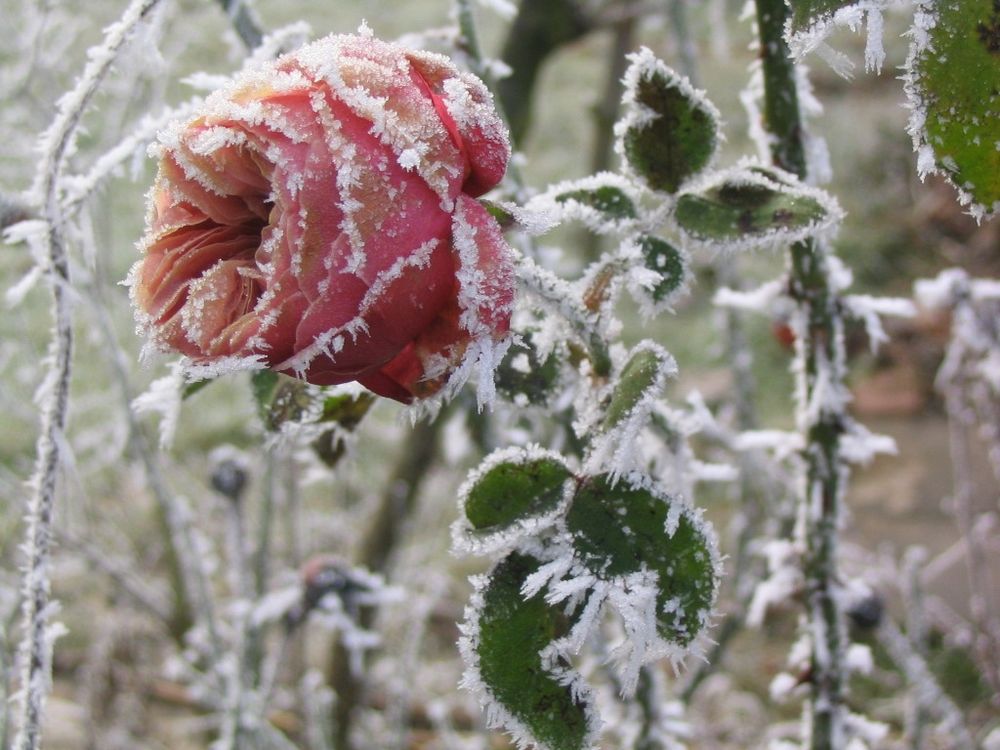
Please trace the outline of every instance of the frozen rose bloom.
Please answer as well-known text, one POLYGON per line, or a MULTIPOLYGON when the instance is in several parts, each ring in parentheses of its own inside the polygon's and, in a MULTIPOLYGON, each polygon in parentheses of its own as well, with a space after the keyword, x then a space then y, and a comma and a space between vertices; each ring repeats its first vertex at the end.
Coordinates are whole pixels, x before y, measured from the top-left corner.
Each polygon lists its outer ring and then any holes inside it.
POLYGON ((478 361, 488 397, 493 368, 506 346, 514 293, 513 256, 493 218, 474 199, 501 181, 510 153, 507 133, 481 80, 457 69, 446 57, 360 36, 330 36, 236 78, 229 86, 211 95, 195 116, 162 132, 155 147, 160 169, 150 194, 146 231, 129 281, 139 326, 155 349, 179 352, 202 364, 240 360, 259 363, 322 386, 356 380, 374 392, 406 403, 461 384, 478 361))

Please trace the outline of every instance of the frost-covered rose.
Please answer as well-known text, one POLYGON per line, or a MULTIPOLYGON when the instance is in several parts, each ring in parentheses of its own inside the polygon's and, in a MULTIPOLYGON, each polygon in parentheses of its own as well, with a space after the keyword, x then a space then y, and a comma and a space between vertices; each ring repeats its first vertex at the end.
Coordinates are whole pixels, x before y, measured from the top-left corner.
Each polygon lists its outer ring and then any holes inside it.
POLYGON ((159 173, 150 195, 146 234, 139 245, 144 254, 131 273, 132 296, 140 325, 156 348, 181 352, 200 364, 247 357, 322 386, 356 380, 376 393, 406 402, 438 392, 458 369, 460 381, 475 361, 489 369, 505 346, 514 290, 513 259, 497 224, 473 198, 497 185, 510 154, 508 137, 483 84, 438 54, 411 50, 364 36, 331 36, 240 77, 208 98, 194 118, 170 127, 158 137, 159 173))

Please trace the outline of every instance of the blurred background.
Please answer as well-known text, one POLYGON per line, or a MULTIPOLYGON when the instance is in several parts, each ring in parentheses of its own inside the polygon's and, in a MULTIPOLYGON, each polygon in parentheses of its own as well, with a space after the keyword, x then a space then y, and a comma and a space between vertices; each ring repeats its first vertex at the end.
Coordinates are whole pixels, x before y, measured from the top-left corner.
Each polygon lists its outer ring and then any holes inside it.
MULTIPOLYGON (((124 279, 136 256, 154 163, 143 154, 160 113, 191 98, 204 78, 238 70, 248 51, 221 2, 182 0, 162 4, 148 29, 132 43, 87 112, 69 168, 82 192, 70 233, 78 347, 75 351, 67 462, 61 477, 53 585, 67 632, 58 642, 45 742, 47 748, 204 748, 216 741, 218 718, 196 651, 172 611, 174 553, 163 532, 164 493, 189 508, 193 542, 224 620, 240 602, 230 587, 232 557, 225 544, 234 502, 243 507, 245 531, 264 540, 264 620, 274 621, 259 643, 277 669, 269 719, 295 748, 503 748, 505 739, 485 733, 475 701, 457 688, 462 670, 454 644, 469 588, 466 576, 483 571, 486 562, 451 558, 448 527, 456 513, 456 488, 489 448, 530 440, 544 417, 499 413, 485 424, 463 398, 432 421, 411 425, 398 404, 380 400, 322 452, 309 439, 269 440, 246 377, 230 376, 190 394, 173 414, 133 414, 128 404, 171 371, 168 356, 142 366, 124 279), (340 618, 292 628, 286 603, 329 567, 337 591, 380 589, 379 605, 342 611, 383 638, 368 654, 364 677, 352 674, 337 636, 351 629, 340 618), (85 178, 115 146, 130 153, 92 192, 85 178), (384 575, 388 591, 371 582, 350 583, 350 564, 384 575), (163 422, 176 416, 172 441, 159 448, 163 422), (243 477, 236 491, 219 471, 243 477)), ((906 561, 919 560, 927 626, 919 645, 938 680, 979 738, 1000 722, 990 670, 997 674, 1000 638, 983 652, 977 628, 1000 604, 997 576, 983 590, 968 570, 968 534, 956 520, 956 486, 982 525, 979 564, 999 574, 998 486, 983 439, 967 438, 966 469, 954 480, 955 429, 933 384, 949 341, 948 312, 923 310, 914 318, 890 323, 890 342, 874 355, 862 328, 847 330, 854 413, 874 431, 895 438, 899 456, 879 458, 852 478, 844 567, 870 580, 874 605, 903 620, 906 561)), ((736 0, 549 0, 521 7, 497 0, 476 6, 483 51, 513 69, 498 90, 512 122, 522 177, 529 190, 615 166, 609 134, 617 112, 624 53, 644 44, 706 91, 725 119, 722 165, 754 152, 740 95, 747 84, 753 31, 736 0)), ((830 43, 859 64, 853 81, 840 77, 819 59, 807 60, 821 111, 809 125, 828 142, 833 179, 826 187, 848 212, 835 249, 854 274, 856 292, 911 297, 914 281, 956 266, 979 278, 1000 278, 1000 221, 977 224, 956 204, 953 188, 935 179, 917 180, 899 71, 906 56, 910 11, 904 8, 886 17, 886 63, 880 74, 863 72, 864 36, 839 32, 830 43)), ((37 166, 36 142, 105 28, 122 14, 122 1, 0 0, 7 31, 0 46, 0 189, 10 225, 37 166)), ((36 261, 26 243, 0 244, 0 284, 7 296, 0 319, 0 613, 4 683, 12 690, 22 519, 39 424, 34 392, 43 378, 51 323, 46 285, 28 285, 36 261)), ((690 748, 757 748, 800 714, 798 705, 771 702, 767 686, 782 667, 797 620, 791 610, 756 631, 741 630, 690 697, 685 730, 690 748)), ((627 344, 649 336, 674 353, 682 373, 666 395, 679 404, 696 388, 710 407, 724 409, 734 388, 720 313, 712 304, 719 259, 695 256, 696 280, 673 314, 645 324, 628 302, 620 307, 627 344)), ((447 0, 309 2, 256 0, 255 24, 267 32, 304 20, 314 37, 355 31, 364 19, 381 39, 421 33, 423 45, 452 53, 453 24, 447 0)), ((744 327, 753 357, 754 401, 762 427, 792 428, 790 346, 784 320, 747 318, 744 327)), ((929 732, 923 745, 906 744, 907 680, 876 638, 877 624, 863 612, 852 620, 876 655, 873 673, 854 681, 851 700, 893 728, 885 747, 952 747, 946 734, 929 732)), ((544 256, 560 274, 575 278, 601 247, 574 226, 542 237, 544 256)), ((750 287, 780 274, 784 259, 767 253, 723 260, 741 286, 750 287)), ((733 487, 705 484, 697 499, 718 526, 724 547, 732 542, 733 487)))

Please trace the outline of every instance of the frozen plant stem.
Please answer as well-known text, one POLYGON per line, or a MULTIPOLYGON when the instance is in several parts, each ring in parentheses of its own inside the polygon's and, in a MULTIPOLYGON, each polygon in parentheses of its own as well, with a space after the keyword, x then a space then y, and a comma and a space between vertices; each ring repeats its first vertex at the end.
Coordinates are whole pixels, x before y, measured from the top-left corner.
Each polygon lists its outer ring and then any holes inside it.
MULTIPOLYGON (((829 261, 824 246, 811 240, 794 244, 789 251, 789 293, 795 304, 796 336, 797 422, 805 440, 805 481, 800 490, 801 513, 799 526, 802 537, 807 613, 811 639, 808 747, 812 750, 835 750, 842 747, 845 679, 843 657, 846 632, 836 589, 838 525, 846 472, 841 455, 841 441, 846 421, 838 399, 824 399, 824 394, 838 394, 843 388, 844 352, 837 292, 832 288, 829 261)), ((764 125, 772 136, 771 157, 776 165, 805 179, 807 171, 795 68, 782 35, 788 10, 784 0, 755 0, 764 83, 764 125)))
POLYGON ((88 63, 73 89, 61 99, 54 121, 41 138, 42 152, 34 189, 45 225, 47 253, 46 270, 52 288, 54 328, 50 345, 50 368, 40 397, 42 417, 36 450, 37 458, 31 485, 32 493, 28 504, 24 578, 24 632, 21 644, 21 692, 18 733, 14 743, 15 750, 33 750, 40 745, 42 715, 51 680, 51 637, 49 621, 53 608, 50 598, 50 555, 55 494, 68 411, 73 335, 69 282, 69 262, 64 234, 60 179, 66 155, 71 151, 82 115, 131 33, 156 5, 159 0, 133 0, 118 22, 109 27, 102 46, 91 50, 88 63))

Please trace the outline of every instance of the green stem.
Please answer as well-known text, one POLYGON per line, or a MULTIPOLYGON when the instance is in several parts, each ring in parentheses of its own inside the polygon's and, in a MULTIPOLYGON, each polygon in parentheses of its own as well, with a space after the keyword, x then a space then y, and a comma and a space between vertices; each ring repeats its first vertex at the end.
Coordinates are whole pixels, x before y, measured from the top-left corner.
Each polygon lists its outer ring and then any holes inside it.
MULTIPOLYGON (((808 615, 811 640, 810 750, 835 750, 842 737, 845 683, 843 661, 846 633, 842 613, 836 596, 838 524, 846 471, 840 452, 846 419, 840 409, 820 404, 818 409, 811 409, 820 388, 834 389, 843 388, 844 356, 838 293, 831 285, 827 251, 813 240, 793 244, 789 254, 790 268, 789 293, 795 303, 799 322, 797 360, 799 426, 805 437, 806 480, 801 499, 801 511, 808 615)), ((764 115, 766 128, 772 135, 772 158, 775 164, 805 179, 807 170, 795 68, 782 35, 788 10, 784 0, 755 0, 764 80, 764 115)))

